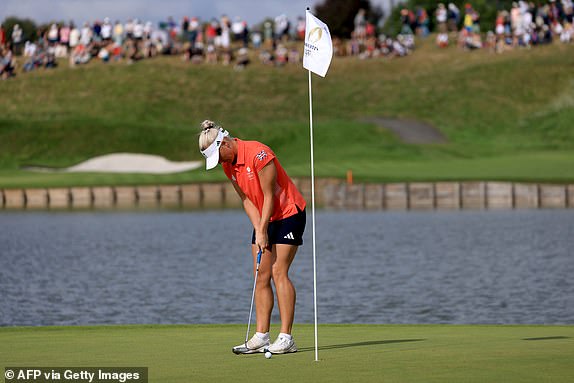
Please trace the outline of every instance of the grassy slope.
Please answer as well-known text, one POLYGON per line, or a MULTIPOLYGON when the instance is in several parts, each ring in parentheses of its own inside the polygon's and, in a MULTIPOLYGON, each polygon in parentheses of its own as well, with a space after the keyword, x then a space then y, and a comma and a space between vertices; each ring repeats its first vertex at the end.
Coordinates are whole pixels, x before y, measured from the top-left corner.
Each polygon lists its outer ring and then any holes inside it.
MULTIPOLYGON (((549 181, 574 181, 574 127, 570 122, 574 116, 574 74, 569 70, 574 62, 574 48, 560 44, 494 55, 486 51, 467 53, 455 49, 437 50, 428 39, 413 56, 397 60, 335 59, 327 79, 314 78, 314 103, 317 175, 322 176, 343 176, 347 168, 353 169, 358 180, 507 179, 549 181), (418 119, 431 123, 448 136, 450 144, 423 146, 402 144, 391 134, 376 126, 358 122, 361 117, 379 115, 418 119)), ((182 175, 155 178, 148 176, 65 176, 29 175, 17 169, 24 164, 67 166, 97 155, 114 152, 140 152, 163 155, 173 160, 201 159, 196 149, 197 124, 206 117, 219 120, 237 136, 260 140, 273 147, 290 173, 295 176, 308 176, 308 117, 307 74, 299 65, 279 69, 255 64, 241 73, 224 66, 193 66, 176 58, 160 58, 134 65, 93 63, 85 67, 27 74, 0 84, 0 89, 5 96, 0 106, 0 186, 123 183, 181 182, 187 180, 223 179, 222 172, 192 172, 182 175)))
POLYGON ((234 382, 253 381, 253 377, 280 382, 426 382, 565 382, 574 380, 574 367, 571 362, 574 355, 574 326, 475 326, 321 325, 319 333, 319 362, 314 362, 312 325, 297 325, 295 334, 300 350, 297 354, 278 356, 266 361, 262 355, 236 356, 229 351, 231 346, 240 342, 246 326, 232 325, 195 325, 191 326, 131 326, 0 328, 0 358, 4 366, 81 366, 85 367, 124 366, 149 367, 150 382, 234 382))

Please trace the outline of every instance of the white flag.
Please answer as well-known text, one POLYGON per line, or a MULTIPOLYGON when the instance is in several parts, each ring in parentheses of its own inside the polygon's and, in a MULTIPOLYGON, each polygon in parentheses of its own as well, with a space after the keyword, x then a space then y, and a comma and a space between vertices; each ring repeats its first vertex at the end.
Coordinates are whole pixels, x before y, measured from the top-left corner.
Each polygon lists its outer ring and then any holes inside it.
POLYGON ((305 47, 303 61, 304 68, 320 76, 325 77, 331 61, 333 52, 331 37, 328 26, 313 15, 307 9, 306 14, 305 47))

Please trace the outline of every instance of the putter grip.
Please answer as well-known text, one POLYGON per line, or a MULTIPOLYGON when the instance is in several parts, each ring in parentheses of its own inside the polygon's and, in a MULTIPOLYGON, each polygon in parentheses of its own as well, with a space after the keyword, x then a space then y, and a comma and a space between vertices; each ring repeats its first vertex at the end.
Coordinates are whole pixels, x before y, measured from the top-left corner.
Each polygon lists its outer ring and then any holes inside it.
POLYGON ((262 252, 263 251, 259 250, 257 256, 257 265, 259 265, 261 260, 262 252))

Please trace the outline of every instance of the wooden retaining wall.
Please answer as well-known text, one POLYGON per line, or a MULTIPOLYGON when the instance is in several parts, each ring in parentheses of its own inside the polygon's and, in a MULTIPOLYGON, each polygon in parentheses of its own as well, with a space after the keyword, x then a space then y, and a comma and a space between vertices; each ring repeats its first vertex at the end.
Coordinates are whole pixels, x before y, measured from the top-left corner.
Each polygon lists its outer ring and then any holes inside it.
MULTIPOLYGON (((534 184, 499 182, 426 182, 371 184, 348 184, 336 179, 321 179, 316 181, 316 189, 315 198, 317 206, 333 209, 370 210, 432 210, 562 208, 574 208, 574 185, 534 184)), ((242 204, 230 182, 181 185, 49 188, 11 189, 0 189, 0 209, 7 210, 30 209, 70 210, 77 209, 164 209, 241 208, 242 204)), ((311 199, 311 184, 309 179, 294 179, 295 183, 310 205, 311 199)))

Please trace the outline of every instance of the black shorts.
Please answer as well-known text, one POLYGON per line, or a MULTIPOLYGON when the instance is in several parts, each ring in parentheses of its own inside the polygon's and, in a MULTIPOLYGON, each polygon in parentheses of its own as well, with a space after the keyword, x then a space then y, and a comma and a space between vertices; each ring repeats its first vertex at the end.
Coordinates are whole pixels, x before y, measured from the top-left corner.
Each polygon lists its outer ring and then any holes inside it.
MULTIPOLYGON (((303 235, 306 223, 306 214, 305 210, 300 211, 296 214, 281 220, 270 222, 268 228, 268 241, 270 246, 276 244, 285 244, 299 246, 303 244, 303 235)), ((252 239, 252 244, 255 244, 255 230, 253 230, 252 239)))

